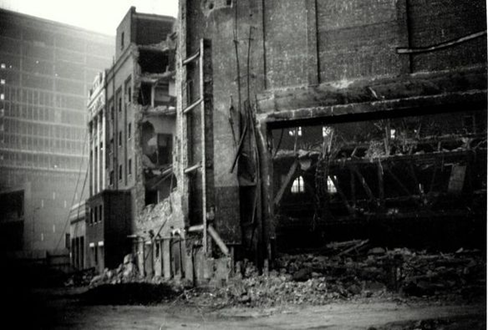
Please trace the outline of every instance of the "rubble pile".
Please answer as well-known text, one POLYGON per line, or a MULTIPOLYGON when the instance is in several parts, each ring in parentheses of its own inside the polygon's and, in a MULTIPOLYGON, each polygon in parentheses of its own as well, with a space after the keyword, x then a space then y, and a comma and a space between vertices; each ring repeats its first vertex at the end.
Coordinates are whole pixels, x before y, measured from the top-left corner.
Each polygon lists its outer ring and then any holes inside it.
POLYGON ((95 269, 93 268, 92 268, 84 270, 78 271, 70 275, 64 283, 65 286, 86 286, 90 284, 95 275, 95 269))
POLYGON ((136 266, 133 261, 133 258, 131 254, 124 256, 124 263, 120 264, 118 268, 113 270, 105 269, 103 273, 100 274, 93 277, 90 282, 90 286, 94 286, 102 284, 115 284, 136 282, 140 282, 143 280, 139 274, 136 266))
POLYGON ((454 298, 474 299, 482 297, 484 293, 486 274, 486 262, 481 252, 476 250, 469 251, 461 249, 454 253, 440 253, 432 254, 425 251, 414 251, 404 248, 389 250, 381 247, 369 248, 366 240, 340 243, 331 243, 326 249, 314 254, 284 255, 276 259, 275 269, 267 274, 259 275, 251 263, 244 267, 243 276, 233 279, 230 284, 222 288, 193 294, 193 298, 201 301, 205 304, 232 304, 256 307, 286 304, 305 304, 318 305, 326 303, 333 299, 343 299, 391 296, 398 293, 405 297, 418 297, 438 299, 449 299, 454 298))
POLYGON ((150 204, 145 207, 141 215, 137 216, 136 223, 137 228, 140 233, 146 233, 152 230, 154 232, 158 232, 163 220, 170 216, 172 212, 171 204, 167 198, 161 202, 157 204, 150 204))
POLYGON ((123 263, 115 270, 106 270, 91 280, 90 286, 95 287, 100 285, 133 283, 166 284, 181 293, 178 297, 189 303, 210 307, 216 306, 242 305, 251 307, 272 306, 295 304, 322 305, 332 300, 379 297, 419 297, 431 299, 447 300, 460 298, 470 300, 484 297, 486 282, 486 261, 482 251, 461 249, 451 253, 429 253, 425 251, 416 251, 405 248, 388 249, 381 247, 371 247, 368 241, 355 241, 332 243, 320 250, 310 253, 281 256, 276 259, 271 271, 265 269, 261 275, 254 265, 246 260, 236 264, 236 275, 220 287, 214 288, 193 287, 181 280, 168 282, 161 278, 148 279, 139 275, 131 254, 126 256, 123 263))

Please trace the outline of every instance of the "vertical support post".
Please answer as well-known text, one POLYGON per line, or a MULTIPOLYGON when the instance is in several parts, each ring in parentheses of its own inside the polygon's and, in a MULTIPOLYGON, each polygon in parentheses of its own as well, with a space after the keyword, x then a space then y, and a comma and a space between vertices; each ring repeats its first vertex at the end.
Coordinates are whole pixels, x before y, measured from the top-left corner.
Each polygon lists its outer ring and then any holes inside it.
POLYGON ((164 277, 165 279, 169 279, 172 277, 171 262, 170 240, 171 239, 167 238, 166 238, 162 240, 162 255, 163 271, 164 277))
POLYGON ((202 144, 201 153, 202 169, 201 167, 202 181, 202 206, 203 228, 203 244, 204 252, 207 256, 211 251, 211 247, 209 240, 207 228, 208 226, 206 214, 214 203, 214 175, 213 164, 214 160, 213 153, 213 84, 212 73, 213 75, 211 52, 211 40, 202 39, 200 43, 200 61, 199 65, 200 73, 200 91, 202 95, 201 110, 201 138, 202 144))
POLYGON ((378 179, 378 187, 379 205, 382 210, 384 207, 384 198, 385 200, 384 191, 384 186, 383 169, 381 163, 382 162, 378 159, 377 167, 378 179))
POLYGON ((207 224, 207 219, 206 215, 207 211, 207 202, 206 181, 207 171, 206 148, 206 118, 205 114, 206 106, 206 102, 204 93, 205 85, 204 79, 205 69, 204 65, 205 57, 204 41, 203 38, 200 42, 200 59, 199 63, 200 79, 200 92, 203 98, 203 102, 201 102, 201 136, 202 146, 201 150, 202 154, 201 156, 202 166, 201 170, 202 186, 202 206, 203 228, 203 245, 204 253, 208 254, 208 249, 209 241, 208 243, 207 224))
POLYGON ((185 249, 184 250, 186 254, 185 261, 185 269, 184 273, 185 275, 185 279, 190 281, 193 285, 195 280, 194 271, 193 249, 193 245, 192 244, 189 248, 185 249))
POLYGON ((274 215, 273 180, 273 169, 272 154, 270 144, 272 140, 272 136, 271 132, 268 128, 266 122, 258 120, 256 129, 257 139, 257 146, 259 157, 260 178, 256 187, 258 195, 257 204, 257 215, 259 232, 258 236, 263 242, 258 245, 258 251, 261 252, 260 263, 264 263, 264 259, 272 259, 272 251, 274 251, 272 244, 276 242, 276 227, 274 215))
POLYGON ((351 168, 349 168, 350 178, 350 182, 351 188, 350 186, 351 192, 351 197, 352 205, 353 209, 356 209, 357 202, 356 201, 356 179, 354 173, 351 168))
POLYGON ((136 255, 137 265, 139 273, 140 274, 143 276, 145 275, 144 262, 144 241, 142 237, 138 237, 137 240, 137 253, 136 255))

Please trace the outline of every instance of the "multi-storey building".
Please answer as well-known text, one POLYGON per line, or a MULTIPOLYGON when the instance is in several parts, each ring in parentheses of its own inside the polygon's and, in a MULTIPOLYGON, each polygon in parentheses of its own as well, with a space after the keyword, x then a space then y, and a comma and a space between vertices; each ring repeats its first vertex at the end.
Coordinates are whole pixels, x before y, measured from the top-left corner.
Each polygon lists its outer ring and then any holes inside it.
POLYGON ((90 111, 89 133, 90 137, 90 197, 88 201, 87 250, 88 265, 98 267, 101 271, 105 267, 113 267, 120 263, 124 255, 130 252, 131 240, 127 237, 137 231, 136 220, 147 204, 155 204, 167 197, 171 188, 169 177, 172 160, 172 148, 175 123, 174 55, 175 51, 173 29, 175 19, 171 17, 139 13, 132 7, 118 26, 115 45, 115 62, 104 75, 103 90, 94 88, 90 111))
POLYGON ((327 240, 366 237, 389 243, 409 239, 411 243, 417 242, 483 245, 486 222, 486 2, 479 0, 467 2, 410 0, 360 0, 200 1, 179 0, 178 39, 177 73, 178 103, 177 117, 179 145, 177 179, 184 206, 179 228, 191 226, 202 240, 204 253, 215 256, 211 247, 223 243, 209 238, 215 228, 227 245, 237 247, 250 256, 257 256, 260 265, 276 251, 324 244, 327 240))
POLYGON ((0 195, 2 207, 1 224, 2 244, 6 249, 43 250, 64 248, 68 227, 67 223, 70 206, 81 201, 88 155, 86 127, 86 99, 94 77, 98 72, 112 63, 113 39, 108 36, 68 25, 0 9, 0 195))

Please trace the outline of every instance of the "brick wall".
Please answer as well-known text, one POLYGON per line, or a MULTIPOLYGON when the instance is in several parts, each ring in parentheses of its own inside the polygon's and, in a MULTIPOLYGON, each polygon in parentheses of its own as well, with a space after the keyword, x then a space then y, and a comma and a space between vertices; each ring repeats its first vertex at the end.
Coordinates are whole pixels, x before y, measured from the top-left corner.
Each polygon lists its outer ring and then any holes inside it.
MULTIPOLYGON (((409 0, 409 9, 411 43, 411 47, 424 47, 459 38, 480 31, 486 30, 486 2, 482 0, 463 1, 449 0, 409 0)), ((486 36, 465 43, 461 45, 429 53, 414 55, 412 59, 413 71, 424 71, 443 70, 480 63, 486 63, 486 49, 487 45, 486 36)))

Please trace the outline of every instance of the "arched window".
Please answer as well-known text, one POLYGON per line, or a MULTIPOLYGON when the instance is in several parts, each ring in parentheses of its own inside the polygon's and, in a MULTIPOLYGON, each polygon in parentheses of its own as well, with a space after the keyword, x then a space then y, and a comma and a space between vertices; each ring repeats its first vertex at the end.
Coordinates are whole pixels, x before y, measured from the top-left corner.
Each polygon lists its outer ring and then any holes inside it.
POLYGON ((291 193, 296 194, 305 192, 304 191, 304 183, 303 178, 302 176, 298 176, 293 182, 291 188, 291 193))

